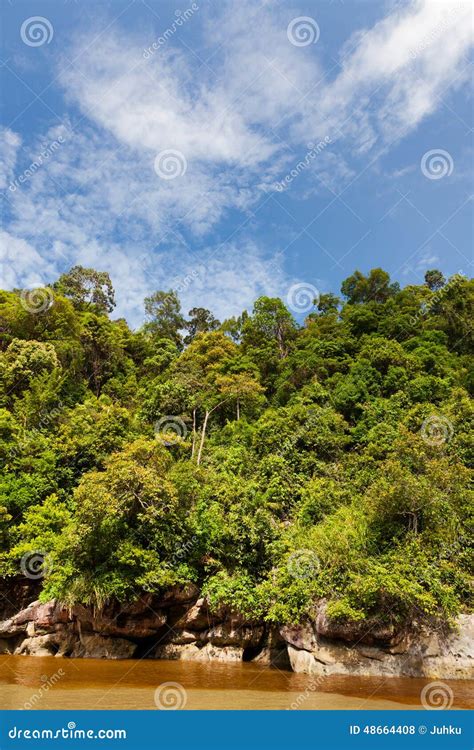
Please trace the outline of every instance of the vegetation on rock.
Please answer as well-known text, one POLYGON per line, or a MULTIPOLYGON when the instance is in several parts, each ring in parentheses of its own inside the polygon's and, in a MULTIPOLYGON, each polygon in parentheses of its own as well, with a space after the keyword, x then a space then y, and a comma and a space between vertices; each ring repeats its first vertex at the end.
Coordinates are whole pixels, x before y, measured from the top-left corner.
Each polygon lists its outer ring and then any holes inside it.
POLYGON ((343 299, 323 293, 301 327, 279 299, 259 298, 251 312, 221 323, 207 310, 194 307, 186 321, 176 292, 157 291, 145 300, 146 322, 141 330, 132 331, 123 319, 113 320, 114 292, 108 274, 77 266, 46 290, 49 303, 34 310, 22 290, 0 292, 0 574, 5 577, 18 576, 33 553, 45 555, 42 598, 102 605, 108 600, 130 601, 141 591, 159 592, 175 584, 196 583, 215 606, 225 604, 243 615, 280 623, 298 623, 324 598, 329 616, 343 621, 400 622, 428 616, 450 621, 468 602, 472 562, 468 542, 472 535, 472 494, 468 486, 473 466, 473 340, 474 282, 458 275, 447 281, 438 270, 427 271, 425 284, 400 289, 382 269, 355 273, 341 284, 343 299))

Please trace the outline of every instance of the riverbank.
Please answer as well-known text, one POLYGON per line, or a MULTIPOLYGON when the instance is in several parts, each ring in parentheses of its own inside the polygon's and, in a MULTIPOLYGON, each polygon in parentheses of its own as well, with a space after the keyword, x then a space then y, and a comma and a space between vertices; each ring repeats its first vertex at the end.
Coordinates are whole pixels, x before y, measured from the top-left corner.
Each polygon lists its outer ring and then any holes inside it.
POLYGON ((55 600, 42 604, 36 599, 38 588, 23 585, 4 594, 0 625, 0 653, 23 656, 111 659, 157 659, 192 662, 249 663, 322 677, 337 675, 384 677, 424 677, 432 679, 464 680, 474 678, 474 617, 461 615, 454 630, 428 628, 417 623, 408 631, 366 622, 360 625, 334 623, 327 618, 324 600, 315 608, 313 617, 302 625, 278 627, 240 617, 223 608, 214 612, 195 586, 174 588, 161 597, 144 595, 130 605, 111 603, 98 612, 81 604, 68 609, 55 600))

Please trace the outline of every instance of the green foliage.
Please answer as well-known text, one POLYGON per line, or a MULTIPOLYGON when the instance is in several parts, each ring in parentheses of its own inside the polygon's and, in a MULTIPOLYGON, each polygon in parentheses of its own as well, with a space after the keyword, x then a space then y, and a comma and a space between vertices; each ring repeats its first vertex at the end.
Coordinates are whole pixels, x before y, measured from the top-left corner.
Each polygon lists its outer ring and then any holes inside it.
POLYGON ((324 598, 329 616, 340 621, 404 622, 425 617, 449 620, 468 606, 472 577, 472 494, 469 486, 474 462, 472 329, 474 283, 459 274, 446 280, 438 270, 427 271, 424 284, 399 288, 382 269, 355 273, 342 283, 343 302, 333 294, 321 294, 316 311, 299 327, 280 299, 258 298, 252 311, 220 324, 206 308, 193 308, 185 320, 176 292, 156 292, 145 300, 147 321, 140 331, 131 331, 125 321, 108 318, 115 299, 107 273, 76 267, 51 286, 52 304, 35 313, 22 304, 21 290, 0 293, 0 574, 18 576, 22 557, 39 549, 49 560, 41 596, 101 606, 110 599, 131 600, 142 591, 159 592, 177 583, 196 582, 215 608, 225 607, 250 619, 257 617, 278 623, 299 622, 324 598))
POLYGON ((441 271, 434 269, 426 271, 425 276, 425 283, 431 291, 436 291, 444 286, 446 282, 444 276, 441 271))
POLYGON ((242 614, 250 619, 262 616, 264 612, 262 604, 260 592, 255 588, 255 583, 247 573, 238 571, 231 575, 222 571, 211 577, 207 580, 203 593, 209 598, 211 610, 216 609, 221 606, 225 606, 231 612, 242 614))
POLYGON ((89 306, 93 306, 98 310, 104 312, 111 312, 115 306, 114 290, 108 273, 98 271, 78 265, 74 267, 60 277, 53 287, 61 294, 70 299, 76 307, 83 308, 89 306))
POLYGON ((0 377, 5 400, 6 403, 11 403, 14 398, 22 393, 28 388, 32 386, 33 381, 43 375, 49 376, 60 367, 56 351, 52 344, 35 341, 25 341, 18 339, 14 339, 4 353, 0 353, 0 377))
POLYGON ((370 301, 379 302, 385 302, 392 295, 399 291, 399 284, 390 284, 390 278, 388 273, 379 268, 371 270, 367 278, 360 271, 356 271, 354 274, 344 281, 341 287, 341 291, 351 304, 358 303, 365 303, 370 301))
POLYGON ((212 331, 217 329, 220 327, 220 323, 209 310, 201 307, 190 309, 188 314, 192 318, 185 324, 188 334, 184 340, 184 344, 189 344, 198 334, 212 331))
POLYGON ((172 289, 167 292, 163 291, 157 291, 145 299, 145 311, 147 319, 145 326, 145 331, 154 339, 167 339, 173 342, 181 348, 182 342, 182 338, 180 330, 184 328, 186 323, 184 318, 181 314, 181 306, 177 294, 172 289))

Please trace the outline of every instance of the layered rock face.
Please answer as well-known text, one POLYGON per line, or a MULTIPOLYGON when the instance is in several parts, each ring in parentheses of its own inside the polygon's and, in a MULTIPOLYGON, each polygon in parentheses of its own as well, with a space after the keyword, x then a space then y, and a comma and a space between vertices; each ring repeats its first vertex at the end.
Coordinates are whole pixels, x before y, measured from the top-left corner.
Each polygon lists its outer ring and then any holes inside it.
POLYGON ((378 676, 401 676, 424 677, 435 679, 474 679, 474 617, 470 615, 460 615, 455 628, 450 631, 437 631, 414 623, 412 632, 398 632, 393 628, 371 627, 370 623, 341 625, 330 621, 326 616, 324 602, 315 613, 314 619, 301 626, 280 628, 280 632, 287 644, 290 663, 293 671, 321 676, 335 674, 378 676))
POLYGON ((128 658, 148 658, 208 661, 256 661, 262 664, 321 676, 338 674, 430 677, 434 679, 465 679, 474 677, 474 617, 465 615, 459 618, 457 629, 443 633, 417 626, 409 633, 401 633, 390 627, 382 628, 371 623, 339 625, 327 618, 324 602, 320 603, 312 618, 302 625, 270 628, 262 622, 248 621, 224 609, 211 613, 208 603, 194 586, 170 589, 162 598, 146 594, 130 605, 110 604, 100 612, 80 605, 67 609, 55 600, 45 603, 30 599, 39 592, 31 588, 29 602, 27 590, 6 592, 0 608, 0 653, 46 656, 123 659, 128 658), (15 601, 23 608, 15 612, 15 601))
POLYGON ((286 644, 278 634, 269 634, 263 623, 248 621, 225 610, 211 613, 207 602, 194 586, 171 589, 161 598, 146 594, 130 605, 111 604, 98 613, 91 608, 77 605, 69 609, 54 600, 44 603, 34 600, 14 615, 10 602, 6 610, 10 616, 0 621, 0 653, 24 655, 122 659, 136 657, 197 660, 243 661, 256 658, 261 662, 289 668, 286 644))

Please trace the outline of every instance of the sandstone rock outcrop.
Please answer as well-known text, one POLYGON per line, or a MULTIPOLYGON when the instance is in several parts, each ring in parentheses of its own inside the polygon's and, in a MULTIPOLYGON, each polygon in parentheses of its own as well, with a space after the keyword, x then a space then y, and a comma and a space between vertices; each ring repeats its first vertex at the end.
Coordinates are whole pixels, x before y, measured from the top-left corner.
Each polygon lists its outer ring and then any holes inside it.
POLYGON ((116 602, 108 605, 99 612, 90 607, 78 605, 68 609, 56 601, 42 603, 35 598, 39 588, 31 587, 30 596, 22 584, 20 595, 11 590, 0 606, 0 654, 119 659, 138 657, 203 661, 254 661, 261 664, 320 676, 338 674, 430 677, 434 679, 464 679, 474 677, 474 616, 460 615, 455 631, 439 631, 415 624, 410 631, 398 631, 392 626, 383 627, 375 623, 337 623, 328 618, 325 601, 321 601, 310 618, 303 624, 278 628, 240 617, 222 607, 215 613, 195 586, 175 587, 161 597, 145 594, 132 603, 123 605, 116 602), (21 604, 19 611, 15 611, 14 600, 21 604))
POLYGON ((420 626, 412 632, 396 632, 393 627, 382 627, 365 622, 363 628, 357 624, 341 624, 332 622, 327 616, 324 602, 322 602, 313 620, 293 628, 284 627, 279 630, 287 645, 292 671, 318 675, 346 674, 376 676, 402 676, 425 677, 436 679, 474 679, 474 616, 462 614, 458 619, 456 628, 449 632, 433 630, 420 626))

